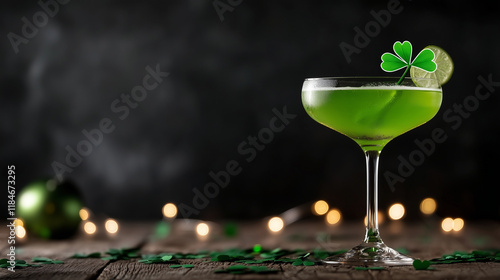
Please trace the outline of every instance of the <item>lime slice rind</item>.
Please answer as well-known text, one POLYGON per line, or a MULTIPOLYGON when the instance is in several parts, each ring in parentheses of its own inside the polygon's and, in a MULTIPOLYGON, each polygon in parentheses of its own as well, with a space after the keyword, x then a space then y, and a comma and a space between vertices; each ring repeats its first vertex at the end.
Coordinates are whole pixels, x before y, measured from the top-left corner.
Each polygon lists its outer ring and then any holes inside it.
POLYGON ((449 81, 453 73, 454 69, 454 65, 452 60, 448 53, 441 48, 433 45, 430 45, 425 48, 433 51, 435 55, 435 61, 437 65, 437 69, 432 73, 426 71, 415 67, 411 67, 410 71, 410 75, 413 79, 415 84, 420 87, 432 87, 430 80, 418 79, 419 78, 435 79, 438 81, 439 85, 443 85, 449 81))

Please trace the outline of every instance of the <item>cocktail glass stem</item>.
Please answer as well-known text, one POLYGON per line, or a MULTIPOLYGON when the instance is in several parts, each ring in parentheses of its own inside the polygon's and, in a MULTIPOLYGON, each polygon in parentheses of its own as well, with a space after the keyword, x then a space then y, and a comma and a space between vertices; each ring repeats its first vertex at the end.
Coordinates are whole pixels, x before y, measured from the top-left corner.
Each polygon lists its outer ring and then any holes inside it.
POLYGON ((376 150, 369 150, 365 151, 366 161, 366 176, 367 188, 366 207, 367 205, 366 214, 367 219, 366 224, 366 231, 364 241, 365 243, 372 242, 382 242, 382 239, 380 237, 378 225, 378 168, 380 151, 376 150))
POLYGON ((342 254, 332 256, 323 260, 325 263, 334 264, 361 265, 382 265, 386 266, 397 265, 412 265, 413 259, 400 253, 384 244, 380 236, 378 225, 378 168, 380 152, 382 147, 378 146, 362 146, 365 153, 366 161, 366 180, 367 184, 366 207, 366 230, 364 239, 362 243, 348 251, 342 254))

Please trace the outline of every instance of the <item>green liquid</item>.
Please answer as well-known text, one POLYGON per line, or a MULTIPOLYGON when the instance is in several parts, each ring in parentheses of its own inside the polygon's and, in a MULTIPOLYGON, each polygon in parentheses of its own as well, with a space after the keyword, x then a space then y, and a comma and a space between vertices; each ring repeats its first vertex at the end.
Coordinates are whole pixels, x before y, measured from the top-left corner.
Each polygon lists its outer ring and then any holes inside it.
POLYGON ((373 87, 346 87, 314 89, 310 90, 306 89, 302 91, 302 102, 307 113, 316 121, 353 139, 365 150, 381 150, 392 139, 432 119, 439 110, 442 99, 442 89, 436 89, 400 86, 375 86, 373 87))

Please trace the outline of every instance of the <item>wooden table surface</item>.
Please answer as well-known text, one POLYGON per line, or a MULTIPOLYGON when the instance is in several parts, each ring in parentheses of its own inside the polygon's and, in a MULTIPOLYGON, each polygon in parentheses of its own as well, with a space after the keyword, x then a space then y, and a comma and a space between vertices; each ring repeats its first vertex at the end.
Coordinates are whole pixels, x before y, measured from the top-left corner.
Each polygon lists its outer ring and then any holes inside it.
MULTIPOLYGON (((18 240, 16 258, 30 261, 34 257, 46 257, 54 259, 63 260, 65 264, 50 264, 39 267, 16 268, 15 273, 5 269, 0 269, 0 279, 160 279, 500 279, 500 262, 448 264, 433 265, 435 270, 416 271, 412 266, 390 267, 385 270, 376 270, 362 271, 346 266, 318 265, 312 266, 294 266, 290 264, 272 264, 267 266, 280 271, 275 274, 247 274, 243 275, 215 274, 214 270, 236 264, 229 262, 213 262, 208 259, 181 260, 181 264, 195 264, 194 268, 171 268, 166 264, 139 264, 138 259, 111 261, 99 259, 75 259, 69 257, 76 253, 104 252, 111 248, 140 247, 140 254, 155 254, 173 252, 195 253, 201 250, 222 250, 230 248, 250 248, 255 244, 260 244, 266 248, 307 249, 321 248, 328 250, 347 249, 360 243, 364 230, 362 224, 344 222, 330 228, 320 221, 302 221, 288 226, 280 234, 270 234, 266 229, 265 221, 242 223, 237 225, 238 235, 232 238, 224 236, 222 224, 211 224, 210 239, 200 240, 193 232, 194 224, 176 220, 168 237, 159 239, 151 239, 156 223, 120 222, 120 232, 115 236, 107 236, 101 232, 91 237, 82 234, 67 240, 38 240, 29 236, 23 243, 18 240)), ((415 223, 392 221, 381 226, 381 233, 385 243, 394 248, 405 248, 413 258, 432 259, 456 251, 469 251, 480 249, 500 248, 500 223, 496 222, 467 223, 462 232, 443 233, 439 228, 439 220, 415 223)), ((4 227, 0 231, 2 237, 1 252, 2 258, 6 258, 8 251, 7 237, 9 232, 4 227)))

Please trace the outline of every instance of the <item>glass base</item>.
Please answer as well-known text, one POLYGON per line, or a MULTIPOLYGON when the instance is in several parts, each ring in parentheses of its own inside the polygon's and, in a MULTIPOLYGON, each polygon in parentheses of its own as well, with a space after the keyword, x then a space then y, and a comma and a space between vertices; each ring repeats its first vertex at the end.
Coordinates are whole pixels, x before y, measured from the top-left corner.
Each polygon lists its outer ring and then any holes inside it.
POLYGON ((333 264, 357 266, 393 266, 412 265, 414 260, 406 255, 402 254, 387 246, 382 242, 371 242, 367 243, 363 243, 355 247, 344 253, 326 258, 322 262, 329 264, 333 264))

